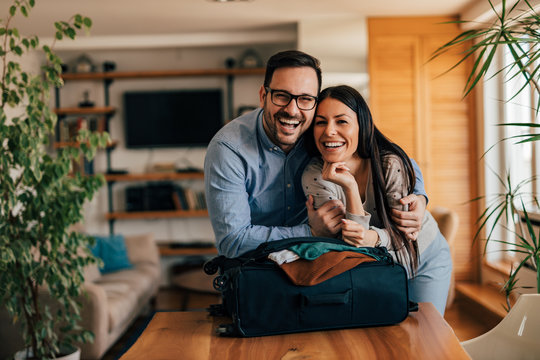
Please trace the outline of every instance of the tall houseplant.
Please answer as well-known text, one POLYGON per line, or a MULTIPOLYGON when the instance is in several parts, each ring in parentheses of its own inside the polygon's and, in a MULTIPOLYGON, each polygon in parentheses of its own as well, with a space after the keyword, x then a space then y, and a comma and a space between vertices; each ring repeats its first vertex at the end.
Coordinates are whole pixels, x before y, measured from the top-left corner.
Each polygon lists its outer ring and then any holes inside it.
MULTIPOLYGON (((448 50, 464 43, 472 45, 464 52, 462 60, 456 66, 470 57, 475 59, 464 91, 465 95, 472 91, 481 80, 490 72, 496 74, 503 73, 506 79, 523 78, 522 84, 509 97, 509 101, 515 99, 524 89, 530 89, 535 99, 536 114, 540 109, 540 15, 527 0, 519 0, 507 8, 507 0, 502 0, 501 9, 497 10, 492 1, 488 1, 497 19, 491 24, 465 31, 435 51, 434 58, 448 50), (507 51, 511 56, 511 62, 501 66, 495 61, 497 51, 507 51)), ((509 295, 515 288, 519 272, 528 264, 536 270, 537 292, 540 293, 540 234, 536 234, 527 209, 533 202, 538 209, 536 195, 524 192, 523 188, 535 178, 525 180, 517 184, 512 184, 510 175, 505 177, 496 175, 505 190, 491 197, 481 197, 486 199, 486 207, 478 220, 480 225, 475 237, 477 238, 484 228, 486 235, 486 247, 489 242, 498 242, 508 247, 504 250, 522 255, 516 266, 511 268, 509 278, 503 286, 507 296, 507 305, 509 309, 509 295), (495 238, 495 229, 501 226, 506 229, 513 229, 516 241, 507 241, 495 238), (515 223, 515 227, 505 227, 505 223, 515 223)), ((540 134, 535 131, 540 125, 530 122, 501 123, 500 125, 528 129, 528 133, 509 137, 502 140, 517 140, 517 144, 540 140, 540 134)))
MULTIPOLYGON (((14 322, 20 324, 25 343, 35 358, 56 358, 62 346, 71 346, 74 342, 91 340, 93 335, 79 328, 77 324, 80 318, 77 298, 80 294, 84 267, 95 260, 87 249, 93 238, 68 230, 69 226, 80 221, 85 201, 90 200, 103 183, 102 176, 85 176, 71 173, 72 161, 80 161, 82 156, 92 159, 98 146, 105 146, 108 134, 95 134, 80 130, 77 141, 81 145, 63 149, 53 156, 47 152, 57 119, 49 107, 49 95, 53 87, 61 85, 61 61, 46 44, 41 48, 47 60, 40 75, 22 70, 23 57, 40 49, 38 36, 23 36, 11 25, 15 16, 28 16, 35 4, 35 0, 15 0, 7 16, 0 24, 0 74, 1 78, 0 127, 0 303, 6 307, 14 322), (51 308, 44 304, 44 296, 50 297, 54 304, 51 308)), ((69 21, 55 22, 55 41, 66 37, 73 39, 79 29, 90 29, 91 19, 76 14, 69 21)))

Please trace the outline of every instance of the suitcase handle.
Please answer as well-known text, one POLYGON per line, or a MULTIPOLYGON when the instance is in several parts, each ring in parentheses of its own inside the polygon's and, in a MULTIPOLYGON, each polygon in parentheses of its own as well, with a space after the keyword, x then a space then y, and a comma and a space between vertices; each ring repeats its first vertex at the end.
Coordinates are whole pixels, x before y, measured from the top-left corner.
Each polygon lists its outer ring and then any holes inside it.
POLYGON ((315 305, 325 305, 342 304, 346 304, 350 302, 351 296, 351 290, 347 290, 347 291, 343 293, 325 294, 311 294, 307 295, 302 293, 302 305, 306 306, 315 305))

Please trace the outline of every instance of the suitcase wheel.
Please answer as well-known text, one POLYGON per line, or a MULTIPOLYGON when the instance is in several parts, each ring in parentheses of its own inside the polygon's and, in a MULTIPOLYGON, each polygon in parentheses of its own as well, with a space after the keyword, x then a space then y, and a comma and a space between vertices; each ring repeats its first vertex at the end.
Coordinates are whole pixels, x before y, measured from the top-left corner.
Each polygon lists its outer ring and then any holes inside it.
POLYGON ((235 326, 232 324, 220 324, 215 330, 216 334, 223 336, 231 336, 235 334, 236 334, 235 326))
POLYGON ((228 277, 225 275, 221 275, 214 278, 213 283, 213 287, 218 291, 222 291, 226 288, 228 280, 228 277))
POLYGON ((215 274, 218 271, 219 267, 213 260, 208 260, 204 265, 203 269, 206 274, 211 275, 215 274))

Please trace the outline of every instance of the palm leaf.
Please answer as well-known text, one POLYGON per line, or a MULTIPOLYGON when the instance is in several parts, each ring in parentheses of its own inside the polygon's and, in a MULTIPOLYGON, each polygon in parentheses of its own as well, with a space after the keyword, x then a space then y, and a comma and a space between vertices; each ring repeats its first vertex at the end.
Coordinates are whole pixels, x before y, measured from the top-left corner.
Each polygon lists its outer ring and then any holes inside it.
POLYGON ((538 240, 535 235, 534 231, 525 206, 521 200, 521 203, 525 219, 525 224, 526 222, 528 232, 530 236, 534 246, 531 250, 538 248, 538 240))

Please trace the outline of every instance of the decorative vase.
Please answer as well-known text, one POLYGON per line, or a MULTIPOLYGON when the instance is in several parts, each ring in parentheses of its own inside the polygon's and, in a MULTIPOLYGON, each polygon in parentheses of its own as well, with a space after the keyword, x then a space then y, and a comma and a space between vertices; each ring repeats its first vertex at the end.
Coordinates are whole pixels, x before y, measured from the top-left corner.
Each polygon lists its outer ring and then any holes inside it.
POLYGON ((460 343, 473 360, 522 359, 539 359, 540 355, 540 343, 538 340, 540 337, 540 294, 524 294, 519 297, 517 301, 510 311, 498 325, 486 333, 470 340, 460 343))
MULTIPOLYGON (((80 360, 81 355, 81 351, 80 348, 76 348, 70 353, 66 355, 58 356, 54 359, 59 360, 80 360)), ((15 360, 23 360, 32 359, 32 355, 33 355, 31 350, 21 350, 16 353, 14 357, 15 360)), ((69 352, 62 349, 61 349, 63 353, 69 352)))

